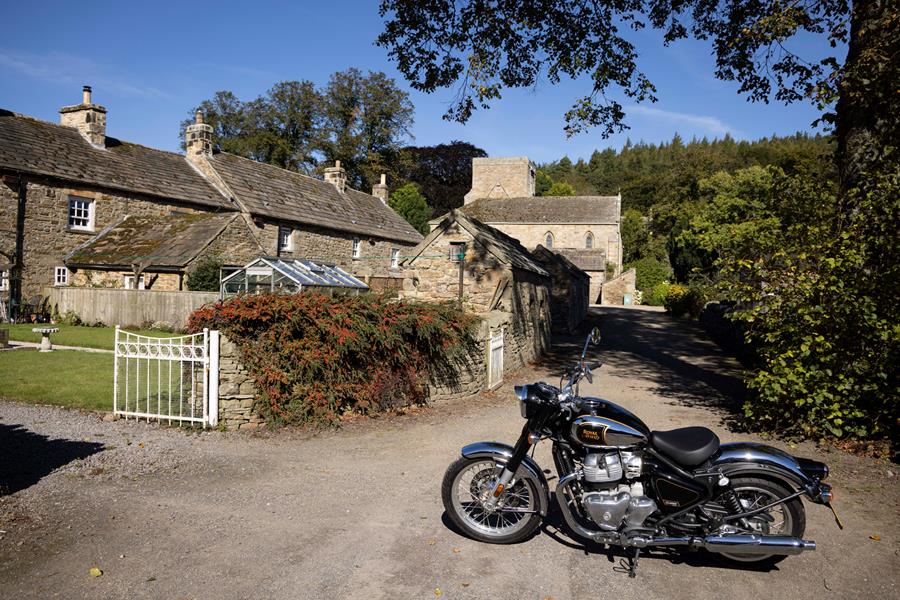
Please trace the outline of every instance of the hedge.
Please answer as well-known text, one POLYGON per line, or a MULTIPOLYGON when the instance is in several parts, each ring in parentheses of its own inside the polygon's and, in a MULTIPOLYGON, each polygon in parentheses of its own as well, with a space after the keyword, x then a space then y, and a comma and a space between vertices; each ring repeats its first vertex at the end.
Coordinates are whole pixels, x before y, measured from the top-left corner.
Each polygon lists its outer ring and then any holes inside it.
POLYGON ((329 297, 314 292, 294 295, 243 295, 202 307, 191 315, 188 325, 191 332, 205 327, 222 330, 239 348, 244 365, 255 380, 259 393, 255 407, 271 424, 333 423, 345 412, 373 413, 381 410, 424 402, 428 372, 433 365, 446 365, 448 359, 471 343, 475 320, 453 304, 433 304, 394 301, 382 296, 329 297))

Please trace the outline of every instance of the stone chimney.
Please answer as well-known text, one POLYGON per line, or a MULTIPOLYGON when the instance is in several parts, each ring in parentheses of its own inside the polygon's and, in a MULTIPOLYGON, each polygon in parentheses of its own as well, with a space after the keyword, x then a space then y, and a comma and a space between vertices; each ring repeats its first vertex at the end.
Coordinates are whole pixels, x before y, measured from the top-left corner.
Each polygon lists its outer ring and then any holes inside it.
POLYGON ((372 191, 372 195, 381 199, 383 203, 387 204, 389 193, 388 187, 386 183, 386 174, 381 174, 380 179, 380 183, 373 185, 372 191))
POLYGON ((337 188, 339 192, 343 193, 345 191, 347 179, 345 170, 341 165, 341 161, 337 160, 334 167, 328 167, 324 169, 324 180, 329 183, 333 184, 337 188))
POLYGON ((189 159, 194 160, 200 157, 208 157, 212 155, 213 149, 212 137, 213 131, 213 127, 205 123, 203 113, 198 109, 195 114, 195 120, 194 124, 187 126, 185 134, 185 142, 186 154, 189 159))
POLYGON ((107 109, 92 102, 91 93, 91 87, 86 85, 83 89, 83 99, 81 104, 64 107, 60 109, 60 125, 77 129, 86 140, 96 147, 105 148, 106 126, 106 117, 107 109))

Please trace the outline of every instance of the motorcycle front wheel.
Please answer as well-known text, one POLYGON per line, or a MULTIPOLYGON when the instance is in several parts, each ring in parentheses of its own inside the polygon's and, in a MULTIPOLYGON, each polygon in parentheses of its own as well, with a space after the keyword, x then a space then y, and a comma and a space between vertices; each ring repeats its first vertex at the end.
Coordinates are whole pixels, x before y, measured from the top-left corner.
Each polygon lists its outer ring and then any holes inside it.
POLYGON ((537 492, 533 482, 527 479, 517 479, 503 491, 494 508, 487 507, 485 503, 503 467, 488 458, 470 459, 462 457, 450 465, 443 479, 442 490, 443 505, 450 520, 467 536, 480 541, 498 544, 509 544, 519 542, 531 536, 541 524, 537 492))

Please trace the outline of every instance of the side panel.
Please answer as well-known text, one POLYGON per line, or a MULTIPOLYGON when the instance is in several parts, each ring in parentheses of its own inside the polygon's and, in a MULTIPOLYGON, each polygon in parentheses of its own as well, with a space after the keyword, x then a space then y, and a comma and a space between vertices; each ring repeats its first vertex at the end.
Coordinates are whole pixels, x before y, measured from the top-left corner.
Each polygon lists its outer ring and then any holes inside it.
MULTIPOLYGON (((511 458, 513 453, 513 447, 499 442, 477 442, 463 447, 461 453, 463 457, 471 459, 484 458, 492 458, 499 464, 503 464, 511 458)), ((516 476, 527 478, 534 481, 538 490, 539 511, 542 516, 546 516, 549 509, 549 486, 539 465, 529 456, 525 456, 516 476)))

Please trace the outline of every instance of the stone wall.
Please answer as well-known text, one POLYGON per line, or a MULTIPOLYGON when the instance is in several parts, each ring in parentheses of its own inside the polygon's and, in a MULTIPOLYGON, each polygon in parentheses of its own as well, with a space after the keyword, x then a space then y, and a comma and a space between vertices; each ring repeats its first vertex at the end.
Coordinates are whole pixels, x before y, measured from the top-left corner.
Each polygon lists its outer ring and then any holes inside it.
MULTIPOLYGON (((115 223, 127 215, 169 215, 174 209, 183 212, 196 212, 195 208, 173 201, 165 201, 136 194, 110 191, 102 188, 64 183, 53 180, 28 177, 26 181, 26 198, 22 293, 23 300, 41 293, 42 286, 54 284, 55 267, 64 265, 63 259, 68 253, 89 240, 103 229, 115 223), (90 232, 68 229, 68 203, 70 195, 91 199, 94 203, 94 225, 90 232)), ((17 191, 10 190, 8 186, 4 186, 3 203, 4 213, 12 211, 11 224, 15 225, 15 202, 8 203, 6 196, 11 195, 15 200, 17 191)))
POLYGON ((629 293, 633 301, 636 285, 636 273, 635 269, 629 269, 617 277, 603 284, 601 292, 601 303, 605 305, 622 305, 624 302, 624 295, 629 293))
MULTIPOLYGON (((109 288, 114 289, 124 289, 125 276, 133 276, 133 271, 124 271, 81 269, 70 269, 70 286, 77 287, 109 288)), ((167 291, 179 291, 181 283, 181 277, 176 273, 160 273, 144 272, 144 290, 167 291)))
POLYGON ((416 245, 412 243, 396 241, 307 225, 287 224, 281 225, 292 227, 292 246, 290 250, 277 250, 279 225, 274 222, 264 222, 255 231, 266 254, 297 258, 305 258, 332 263, 360 278, 375 276, 385 277, 400 276, 400 270, 391 268, 391 249, 398 249, 402 260, 406 250, 416 245), (353 241, 357 237, 361 244, 360 258, 352 258, 353 241))
POLYGON ((617 265, 620 258, 620 245, 618 227, 614 224, 559 224, 537 223, 498 223, 490 222, 488 224, 516 239, 524 246, 529 249, 535 248, 539 245, 546 245, 546 235, 549 231, 553 236, 553 249, 567 248, 584 249, 588 233, 593 234, 593 248, 606 251, 606 260, 617 265))
POLYGON ((535 167, 527 157, 515 157, 495 158, 479 157, 472 160, 472 187, 465 197, 464 202, 468 203, 481 198, 512 197, 529 197, 535 194, 535 167))
POLYGON ((242 363, 239 350, 236 345, 223 334, 220 338, 219 405, 219 413, 218 418, 220 426, 230 430, 237 430, 256 429, 263 426, 265 421, 253 408, 257 398, 258 392, 254 381, 242 363))

